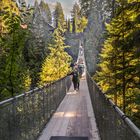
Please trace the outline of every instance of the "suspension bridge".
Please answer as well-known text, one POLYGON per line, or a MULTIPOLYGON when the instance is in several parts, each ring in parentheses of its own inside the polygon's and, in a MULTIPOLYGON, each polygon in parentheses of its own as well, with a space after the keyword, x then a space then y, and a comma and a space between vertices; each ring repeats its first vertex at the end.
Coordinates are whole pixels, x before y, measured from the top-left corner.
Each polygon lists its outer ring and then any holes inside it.
MULTIPOLYGON (((71 77, 67 76, 53 83, 51 83, 42 87, 34 89, 30 91, 4 101, 0 102, 0 140, 140 140, 140 131, 126 115, 109 99, 102 92, 95 82, 92 79, 85 67, 85 71, 81 80, 80 81, 80 89, 78 92, 74 92, 71 83, 71 77)), ((79 55, 78 59, 83 58, 84 61, 84 55, 79 55)))

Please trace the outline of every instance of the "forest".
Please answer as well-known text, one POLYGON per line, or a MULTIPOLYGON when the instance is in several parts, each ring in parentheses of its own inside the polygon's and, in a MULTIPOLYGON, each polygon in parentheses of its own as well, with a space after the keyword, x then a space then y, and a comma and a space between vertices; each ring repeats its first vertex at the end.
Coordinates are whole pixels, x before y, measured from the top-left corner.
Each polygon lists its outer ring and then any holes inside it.
POLYGON ((136 125, 140 127, 140 71, 140 1, 134 0, 123 1, 119 0, 120 1, 114 1, 114 3, 112 15, 111 19, 109 23, 106 23, 106 30, 105 39, 102 45, 102 47, 99 55, 100 59, 99 63, 98 64, 98 69, 95 75, 93 76, 95 80, 101 88, 106 95, 113 100, 115 104, 121 108, 135 123, 136 125))
MULTIPOLYGON (((96 22, 90 20, 92 9, 95 6, 90 3, 97 0, 79 0, 79 2, 74 4, 71 13, 71 18, 67 19, 65 18, 63 9, 60 2, 57 2, 52 13, 48 4, 42 0, 40 3, 36 0, 33 6, 27 5, 24 0, 17 2, 13 0, 1 0, 0 3, 0 101, 10 98, 39 86, 53 82, 67 75, 71 70, 70 65, 72 61, 72 57, 64 50, 70 47, 65 42, 65 34, 68 33, 74 34, 84 32, 91 22, 96 22)), ((137 126, 140 127, 140 0, 107 0, 106 5, 110 6, 109 10, 105 8, 100 12, 103 14, 107 13, 108 19, 103 21, 104 32, 102 34, 102 40, 98 50, 97 70, 92 76, 104 93, 113 100, 115 104, 121 108, 126 115, 128 115, 137 126)))
POLYGON ((0 101, 12 97, 34 88, 34 87, 44 85, 57 80, 67 75, 70 70, 70 66, 72 59, 70 55, 64 50, 65 48, 71 47, 65 44, 65 36, 63 35, 67 32, 72 33, 84 32, 83 31, 86 26, 87 22, 87 18, 80 14, 80 8, 79 4, 75 3, 71 12, 71 19, 65 19, 64 14, 61 3, 57 2, 52 14, 49 6, 46 2, 42 1, 40 3, 36 0, 33 6, 28 6, 24 0, 17 2, 17 3, 13 0, 2 0, 0 3, 1 12, 0 19, 0 81, 0 101))

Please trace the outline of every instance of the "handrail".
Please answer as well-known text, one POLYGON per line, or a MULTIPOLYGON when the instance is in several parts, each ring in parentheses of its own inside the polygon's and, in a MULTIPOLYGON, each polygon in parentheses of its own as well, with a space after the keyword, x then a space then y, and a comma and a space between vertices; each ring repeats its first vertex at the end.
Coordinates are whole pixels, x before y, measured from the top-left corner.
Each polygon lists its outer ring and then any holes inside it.
MULTIPOLYGON (((139 139, 140 137, 140 129, 130 120, 128 116, 124 114, 120 108, 116 105, 114 103, 110 98, 109 101, 112 106, 112 108, 113 106, 115 110, 121 117, 126 123, 130 128, 131 130, 132 128, 132 130, 138 137, 139 139)), ((106 96, 106 95, 105 94, 105 96, 106 96)))
POLYGON ((0 103, 0 140, 33 140, 37 139, 37 138, 44 127, 48 122, 49 118, 50 119, 54 112, 65 96, 68 89, 70 88, 71 82, 70 76, 66 76, 66 77, 60 79, 51 84, 40 87, 24 93, 14 97, 1 102, 0 103))
POLYGON ((99 127, 99 132, 101 136, 102 140, 112 140, 113 138, 116 140, 139 140, 140 138, 140 129, 121 111, 119 107, 114 104, 113 101, 104 94, 96 83, 91 77, 89 73, 87 71, 87 80, 91 98, 92 103, 95 113, 95 115, 98 127, 99 127), (124 136, 123 137, 123 133, 116 129, 122 129, 120 130, 124 132, 124 136), (108 131, 109 129, 113 129, 109 131, 108 131), (101 119, 103 120, 100 120, 101 119), (106 128, 103 128, 104 127, 106 128), (106 130, 103 130, 104 129, 106 130), (128 134, 125 134, 126 133, 128 134))
POLYGON ((35 89, 29 91, 21 94, 13 97, 0 102, 0 106, 4 104, 12 101, 19 98, 24 96, 28 94, 30 94, 34 92, 39 90, 39 88, 35 88, 35 89))
POLYGON ((0 102, 0 105, 2 105, 6 103, 10 102, 14 100, 24 96, 28 94, 31 94, 35 92, 44 88, 46 88, 50 86, 52 84, 56 84, 54 83, 58 82, 67 77, 66 75, 64 78, 63 76, 60 80, 59 78, 58 80, 53 82, 40 87, 36 87, 33 89, 29 91, 23 93, 19 95, 13 97, 0 102))

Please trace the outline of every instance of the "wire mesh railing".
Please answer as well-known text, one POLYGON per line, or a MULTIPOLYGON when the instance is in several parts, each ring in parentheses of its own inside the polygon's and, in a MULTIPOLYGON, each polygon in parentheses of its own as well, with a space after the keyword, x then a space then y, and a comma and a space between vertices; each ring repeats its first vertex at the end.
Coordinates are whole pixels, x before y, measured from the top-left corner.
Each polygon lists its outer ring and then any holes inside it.
POLYGON ((88 73, 87 74, 87 81, 89 89, 91 99, 93 108, 94 110, 96 120, 99 131, 100 136, 102 140, 140 140, 140 131, 133 123, 111 100, 107 98, 105 94, 102 93, 102 92, 97 85, 92 79, 88 73))
POLYGON ((53 83, 48 85, 41 88, 37 88, 33 90, 20 95, 10 99, 0 102, 0 140, 33 140, 37 139, 37 138, 44 127, 64 97, 67 91, 70 87, 71 83, 70 76, 63 78, 53 83))

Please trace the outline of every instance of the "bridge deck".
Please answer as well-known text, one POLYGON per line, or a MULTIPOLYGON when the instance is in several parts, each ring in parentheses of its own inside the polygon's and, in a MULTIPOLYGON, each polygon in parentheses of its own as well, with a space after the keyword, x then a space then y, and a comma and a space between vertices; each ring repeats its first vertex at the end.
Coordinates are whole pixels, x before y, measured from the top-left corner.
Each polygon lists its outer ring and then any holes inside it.
POLYGON ((89 140, 99 140, 98 129, 97 129, 94 115, 90 99, 87 85, 86 80, 81 80, 80 83, 80 90, 78 93, 74 93, 73 90, 73 86, 71 87, 69 92, 67 94, 64 99, 61 103, 57 110, 49 122, 46 126, 39 138, 39 140, 49 140, 51 136, 81 136, 85 137, 85 136, 89 137, 89 140))

